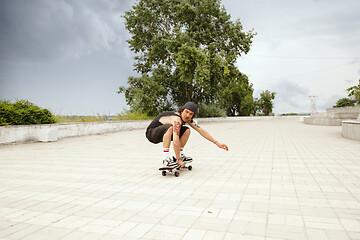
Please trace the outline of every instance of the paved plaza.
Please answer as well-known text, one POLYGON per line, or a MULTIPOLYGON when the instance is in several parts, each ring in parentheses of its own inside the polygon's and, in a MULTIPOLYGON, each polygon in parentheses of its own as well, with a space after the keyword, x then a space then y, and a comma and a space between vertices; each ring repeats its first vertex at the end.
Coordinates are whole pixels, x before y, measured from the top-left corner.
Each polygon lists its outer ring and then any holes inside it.
POLYGON ((193 171, 183 170, 178 178, 173 175, 162 176, 158 169, 162 163, 162 146, 149 143, 144 136, 144 130, 123 131, 111 134, 64 139, 50 143, 32 143, 0 146, 0 240, 37 240, 100 239, 109 240, 162 239, 167 240, 252 239, 257 240, 296 239, 333 240, 360 239, 360 142, 341 138, 341 127, 307 125, 295 119, 274 119, 201 124, 217 140, 230 146, 228 152, 218 148, 193 131, 184 153, 194 158, 193 171))

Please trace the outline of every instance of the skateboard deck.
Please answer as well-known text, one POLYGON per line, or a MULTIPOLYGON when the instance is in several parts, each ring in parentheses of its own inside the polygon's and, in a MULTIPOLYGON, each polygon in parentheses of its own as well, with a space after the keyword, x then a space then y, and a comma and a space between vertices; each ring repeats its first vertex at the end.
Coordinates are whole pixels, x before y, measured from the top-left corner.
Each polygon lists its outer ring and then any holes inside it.
POLYGON ((174 167, 162 167, 158 169, 161 171, 162 171, 162 175, 165 176, 168 174, 166 173, 174 174, 176 178, 177 177, 180 175, 179 169, 178 171, 178 168, 174 167))

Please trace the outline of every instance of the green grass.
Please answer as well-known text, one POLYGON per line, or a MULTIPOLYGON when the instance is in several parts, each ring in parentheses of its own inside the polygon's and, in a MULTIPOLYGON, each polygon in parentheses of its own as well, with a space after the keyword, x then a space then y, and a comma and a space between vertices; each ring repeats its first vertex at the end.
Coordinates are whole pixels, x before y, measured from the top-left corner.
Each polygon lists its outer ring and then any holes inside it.
POLYGON ((153 116, 149 116, 143 113, 139 112, 126 111, 126 112, 118 114, 116 117, 117 120, 115 121, 128 120, 146 120, 155 118, 153 116))
POLYGON ((128 111, 125 111, 121 113, 114 116, 97 114, 97 116, 85 116, 73 115, 69 116, 57 115, 55 117, 57 123, 70 123, 89 122, 94 122, 115 121, 121 121, 138 120, 142 120, 153 119, 153 117, 152 116, 148 116, 144 113, 128 111))

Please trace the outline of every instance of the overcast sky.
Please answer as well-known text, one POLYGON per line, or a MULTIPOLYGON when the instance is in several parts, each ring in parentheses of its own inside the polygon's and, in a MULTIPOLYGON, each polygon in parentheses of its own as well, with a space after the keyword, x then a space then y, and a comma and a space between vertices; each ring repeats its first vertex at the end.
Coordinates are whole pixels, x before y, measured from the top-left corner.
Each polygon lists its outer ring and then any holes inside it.
MULTIPOLYGON (((128 108, 124 96, 116 93, 119 86, 126 85, 128 77, 136 75, 133 69, 133 56, 126 41, 130 36, 125 28, 122 16, 124 12, 130 10, 135 1, 126 0, 0 0, 0 99, 26 99, 44 108, 49 108, 53 113, 67 115, 117 114, 128 108)), ((240 19, 246 31, 253 29, 258 34, 254 37, 252 48, 248 54, 239 58, 237 64, 239 70, 248 76, 254 88, 254 97, 258 97, 262 90, 276 91, 274 113, 310 112, 310 103, 309 96, 318 96, 317 109, 323 111, 335 104, 338 99, 346 96, 346 88, 357 85, 360 78, 360 0, 300 0, 223 0, 222 3, 233 20, 240 19)))

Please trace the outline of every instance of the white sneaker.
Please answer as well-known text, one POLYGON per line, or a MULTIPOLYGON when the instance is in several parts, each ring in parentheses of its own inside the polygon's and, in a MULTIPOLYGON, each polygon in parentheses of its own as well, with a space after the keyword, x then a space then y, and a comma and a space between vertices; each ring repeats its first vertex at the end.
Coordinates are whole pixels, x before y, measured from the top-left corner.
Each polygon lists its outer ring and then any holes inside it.
POLYGON ((194 160, 190 157, 186 156, 184 154, 180 157, 180 161, 181 160, 185 163, 190 163, 194 160))
POLYGON ((169 157, 167 157, 167 158, 163 160, 163 167, 171 167, 175 168, 179 166, 179 164, 175 161, 173 161, 173 159, 169 157))

